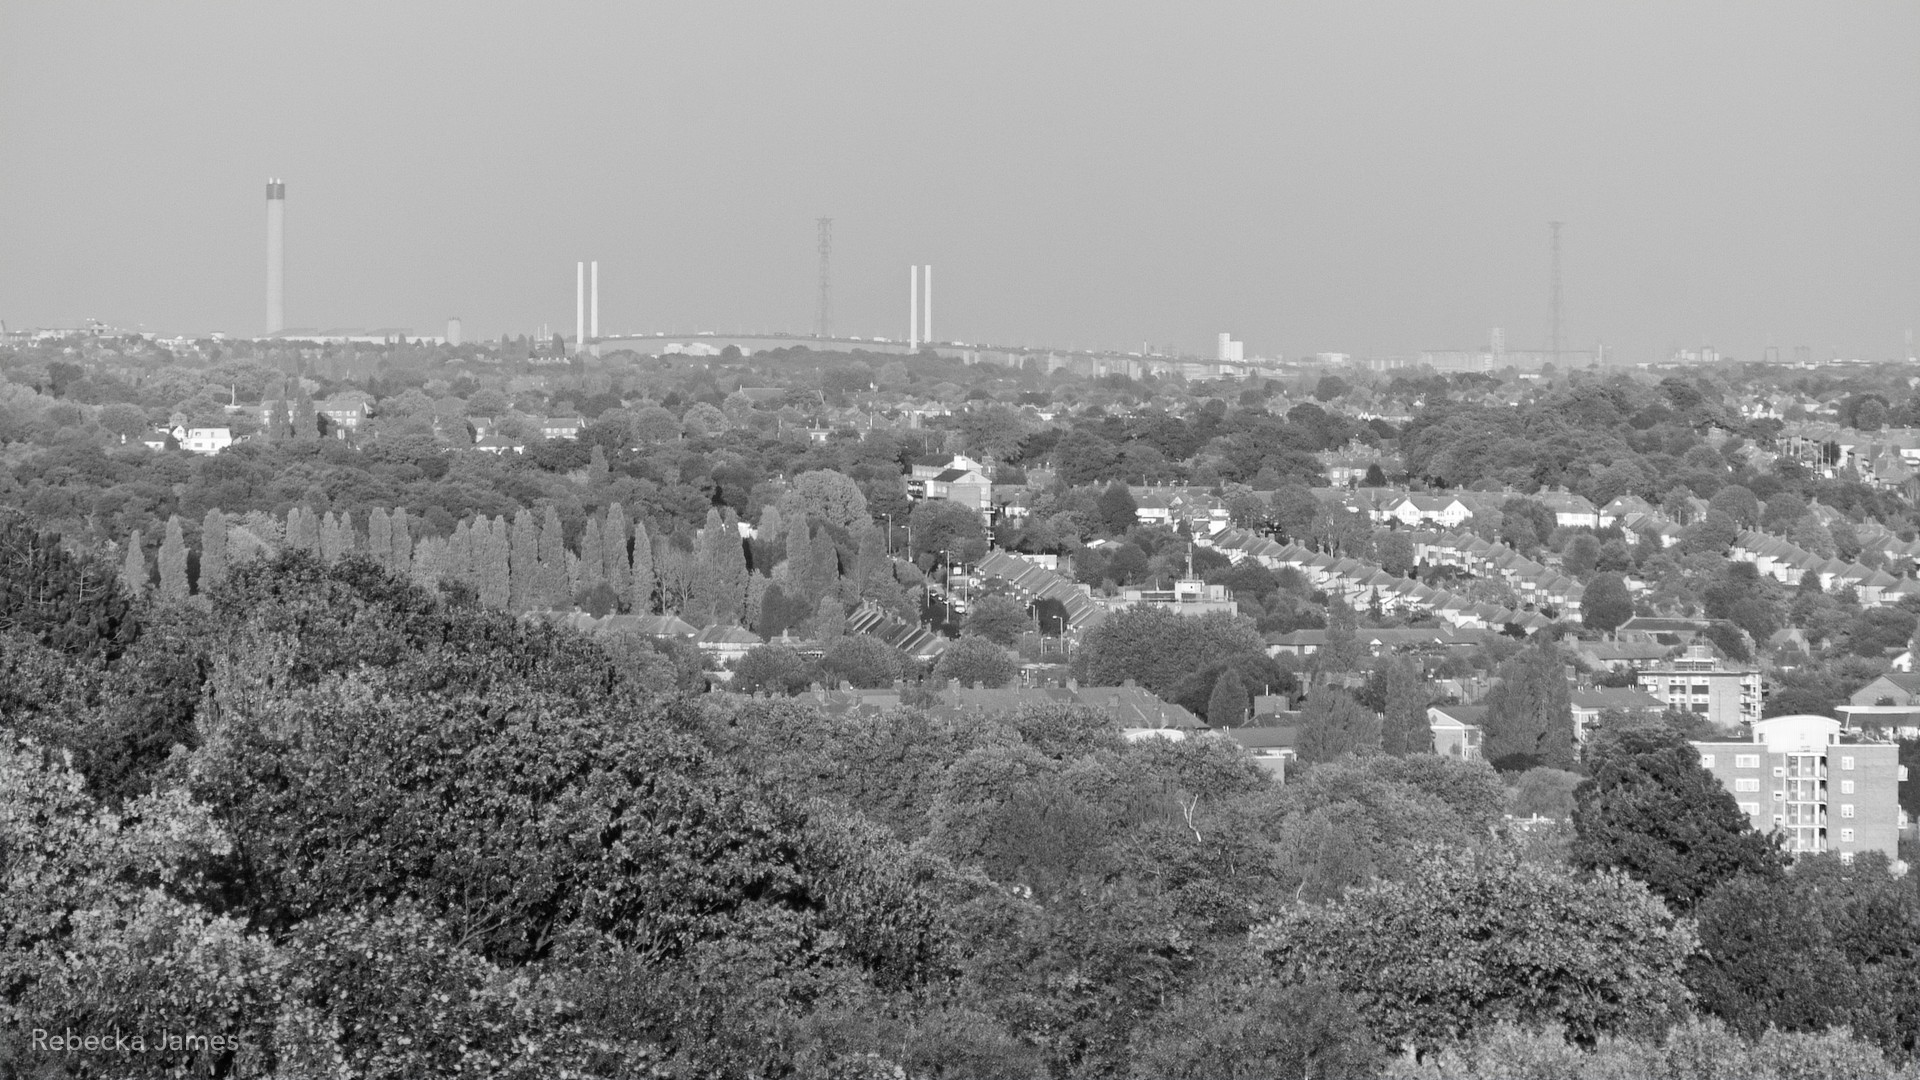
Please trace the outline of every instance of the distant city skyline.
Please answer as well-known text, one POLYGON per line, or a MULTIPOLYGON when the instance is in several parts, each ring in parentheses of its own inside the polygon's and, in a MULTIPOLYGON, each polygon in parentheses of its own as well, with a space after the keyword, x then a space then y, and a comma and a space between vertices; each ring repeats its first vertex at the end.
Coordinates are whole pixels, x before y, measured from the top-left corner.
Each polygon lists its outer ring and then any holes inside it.
POLYGON ((411 326, 431 336, 458 314, 468 338, 569 325, 579 253, 599 259, 602 332, 812 331, 819 313, 818 218, 833 217, 833 326, 838 335, 909 337, 901 265, 941 266, 941 339, 1130 351, 1148 341, 1207 356, 1224 330, 1255 356, 1337 351, 1376 356, 1483 347, 1496 326, 1516 353, 1549 345, 1549 221, 1563 221, 1564 348, 1645 360, 1704 345, 1746 361, 1807 345, 1813 356, 1903 357, 1920 315, 1920 53, 1920 7, 1892 3, 1811 7, 1766 3, 1576 9, 1502 5, 1067 9, 991 3, 933 12, 876 4, 529 9, 493 4, 348 5, 270 12, 242 5, 114 9, 49 4, 0 8, 0 34, 23 47, 0 73, 0 317, 13 327, 102 321, 164 332, 262 332, 263 179, 287 183, 285 326, 411 326))

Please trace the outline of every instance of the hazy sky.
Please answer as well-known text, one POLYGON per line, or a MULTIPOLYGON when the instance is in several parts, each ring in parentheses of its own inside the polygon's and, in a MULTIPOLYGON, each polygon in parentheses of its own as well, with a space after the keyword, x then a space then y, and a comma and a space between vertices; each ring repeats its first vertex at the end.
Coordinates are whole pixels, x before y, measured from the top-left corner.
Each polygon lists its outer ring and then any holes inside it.
POLYGON ((816 296, 815 217, 834 216, 834 323, 840 333, 905 337, 907 265, 936 266, 936 336, 981 342, 1138 348, 1144 340, 1208 352, 1215 332, 1231 329, 1253 352, 1389 354, 1478 345, 1499 325, 1514 349, 1544 343, 1548 325, 1548 219, 1563 219, 1566 340, 1643 357, 1705 342, 1750 359, 1769 343, 1885 358, 1920 321, 1920 3, 1179 3, 1097 2, 515 3, 110 4, 0 1, 0 317, 11 326, 73 324, 86 317, 161 330, 259 332, 264 318, 264 180, 288 183, 288 323, 298 326, 408 326, 430 333, 458 314, 472 336, 571 326, 574 260, 601 260, 603 330, 811 330, 816 296))

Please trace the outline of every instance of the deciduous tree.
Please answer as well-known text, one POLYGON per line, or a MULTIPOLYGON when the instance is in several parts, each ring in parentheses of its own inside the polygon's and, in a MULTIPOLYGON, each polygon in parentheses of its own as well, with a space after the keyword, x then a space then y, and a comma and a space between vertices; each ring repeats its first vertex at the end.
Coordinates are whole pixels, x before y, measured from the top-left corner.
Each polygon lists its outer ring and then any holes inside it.
POLYGON ((1430 1050, 1503 1021, 1563 1024, 1573 1037, 1588 1040, 1607 1034, 1656 1034, 1683 1013, 1687 994, 1680 975, 1696 940, 1641 884, 1614 872, 1584 878, 1553 866, 1520 861, 1499 852, 1434 852, 1416 872, 1401 880, 1380 881, 1322 906, 1295 905, 1253 932, 1252 939, 1283 980, 1322 979, 1357 998, 1370 1025, 1384 1045, 1430 1050))
POLYGON ((1575 792, 1573 863, 1582 869, 1615 868, 1636 877, 1678 910, 1691 909, 1717 886, 1743 873, 1768 877, 1779 874, 1782 860, 1774 843, 1753 830, 1732 796, 1700 762, 1698 752, 1680 733, 1657 726, 1599 731, 1587 747, 1586 761, 1589 777, 1575 792))

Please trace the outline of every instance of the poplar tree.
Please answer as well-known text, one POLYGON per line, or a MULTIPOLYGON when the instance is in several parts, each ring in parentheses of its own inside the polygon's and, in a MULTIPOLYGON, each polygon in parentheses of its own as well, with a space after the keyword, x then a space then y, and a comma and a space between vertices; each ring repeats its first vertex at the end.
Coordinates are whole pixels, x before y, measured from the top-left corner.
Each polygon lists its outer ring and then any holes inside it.
POLYGON ((448 575, 446 569, 449 546, 447 541, 434 537, 423 538, 415 550, 409 579, 424 588, 433 589, 448 575))
POLYGON ((410 524, 407 513, 404 508, 396 508, 390 518, 391 560, 391 568, 394 573, 404 577, 410 575, 413 547, 410 524))
POLYGON ((891 560, 886 551, 884 537, 880 529, 870 526, 860 533, 859 548, 855 564, 857 593, 863 598, 882 598, 889 592, 892 584, 891 560))
POLYGON ((321 519, 319 532, 320 554, 323 561, 330 564, 335 562, 352 547, 348 539, 348 526, 344 525, 334 511, 328 510, 321 519))
POLYGON ((654 596, 656 585, 652 540, 643 521, 635 521, 632 545, 632 564, 628 595, 629 609, 633 614, 648 615, 654 612, 654 596))
POLYGON ((368 551, 371 558, 389 571, 393 569, 391 533, 390 520, 385 508, 375 507, 369 512, 368 523, 368 551))
POLYGON ((471 521, 463 520, 456 525, 448 540, 446 561, 447 575, 475 590, 477 596, 479 589, 479 582, 473 571, 473 529, 471 521))
POLYGON ((510 609, 516 612, 530 610, 536 591, 538 578, 539 528, 531 509, 521 508, 515 514, 512 522, 509 565, 510 569, 510 609))
POLYGON ((739 528, 739 521, 732 511, 728 510, 723 514, 720 530, 714 541, 715 565, 722 607, 722 617, 733 623, 743 623, 749 574, 739 528))
POLYGON ((303 548, 318 557, 322 554, 321 543, 321 530, 322 520, 319 514, 307 507, 303 512, 301 520, 302 532, 301 539, 303 548))
POLYGON ((170 600, 184 600, 190 595, 187 565, 187 548, 179 515, 173 514, 167 521, 164 538, 158 554, 159 587, 161 595, 170 600))
POLYGON ((121 583, 131 597, 138 598, 144 595, 148 586, 148 569, 143 550, 143 538, 140 529, 134 529, 128 541, 127 552, 122 566, 121 583))
POLYGON ((1430 702, 1429 688, 1412 657, 1398 656, 1389 661, 1384 672, 1382 751, 1393 756, 1430 753, 1433 749, 1432 731, 1425 711, 1430 702))
POLYGON ((1575 767, 1574 736, 1569 687, 1564 665, 1553 643, 1544 636, 1497 668, 1497 681, 1483 700, 1486 705, 1484 756, 1498 768, 1521 769, 1542 765, 1570 771, 1575 767))
POLYGON ((606 554, 604 550, 603 522, 590 519, 581 534, 577 581, 573 583, 574 595, 594 589, 606 581, 606 554))
POLYGON ((814 563, 810 533, 805 520, 801 519, 788 530, 785 548, 786 579, 791 593, 805 600, 807 608, 812 608, 818 603, 819 595, 807 593, 808 576, 814 563))
POLYGON ((312 399, 303 385, 297 393, 291 421, 294 439, 301 441, 313 441, 318 439, 319 435, 317 414, 312 399))
POLYGON ((737 621, 739 613, 738 593, 744 593, 744 581, 735 582, 735 565, 744 572, 744 561, 740 559, 737 531, 730 529, 719 508, 710 507, 694 553, 694 578, 689 606, 711 624, 737 621))
POLYGON ((605 569, 603 578, 616 596, 625 598, 629 594, 632 571, 632 562, 628 546, 632 529, 631 522, 623 506, 617 501, 609 506, 602 524, 602 550, 605 569))
POLYGON ((756 532, 757 538, 770 547, 779 543, 782 539, 782 535, 786 530, 786 525, 776 504, 768 503, 763 507, 756 532))
POLYGON ((1237 727, 1244 723, 1247 716, 1250 699, 1247 689, 1235 670, 1229 666, 1216 680, 1207 705, 1206 720, 1209 725, 1215 727, 1237 727))
POLYGON ((477 522, 473 540, 473 555, 478 586, 477 592, 483 605, 499 610, 509 609, 512 601, 509 528, 506 517, 500 516, 489 523, 484 519, 477 522), (480 528, 485 525, 483 538, 480 528))
POLYGON ((809 546, 810 564, 805 571, 804 581, 807 595, 815 601, 832 593, 837 585, 839 574, 838 552, 832 535, 823 528, 814 535, 809 546))
POLYGON ((555 507, 550 502, 546 507, 539 535, 538 549, 539 563, 536 603, 545 610, 565 610, 571 607, 567 555, 563 527, 555 507))
POLYGON ((228 527, 223 513, 216 507, 208 510, 203 520, 201 541, 202 545, 199 576, 198 580, 199 590, 203 594, 226 580, 229 568, 228 545, 228 527))

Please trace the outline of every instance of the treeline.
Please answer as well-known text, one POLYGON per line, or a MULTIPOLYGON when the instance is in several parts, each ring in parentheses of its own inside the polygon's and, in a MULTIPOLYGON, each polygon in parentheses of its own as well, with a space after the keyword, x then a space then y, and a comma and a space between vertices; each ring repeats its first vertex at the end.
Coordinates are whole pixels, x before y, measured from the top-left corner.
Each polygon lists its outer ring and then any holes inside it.
POLYGON ((835 474, 815 474, 788 502, 791 524, 774 505, 761 514, 761 537, 749 537, 732 513, 714 507, 687 549, 650 534, 645 521, 633 521, 618 502, 586 521, 571 542, 555 508, 460 521, 448 536, 415 535, 420 526, 404 509, 373 508, 361 528, 350 514, 316 513, 296 505, 282 520, 258 511, 232 519, 212 508, 199 523, 197 545, 190 548, 185 525, 172 516, 152 558, 138 529, 124 543, 119 582, 131 597, 153 592, 173 602, 210 593, 224 583, 235 567, 286 552, 303 552, 329 565, 354 554, 424 588, 460 591, 489 609, 512 612, 581 610, 592 615, 673 613, 697 626, 738 624, 762 630, 764 637, 812 624, 817 617, 838 618, 867 600, 906 615, 913 612, 881 533, 869 523, 845 518, 829 523, 807 513, 806 495, 832 489, 836 497, 858 499, 852 482, 835 474))
POLYGON ((1643 729, 1602 739, 1564 825, 1518 828, 1505 818, 1513 796, 1489 766, 1335 746, 1281 786, 1224 739, 1124 741, 1104 711, 1048 708, 968 718, 924 708, 839 716, 793 700, 678 696, 663 659, 615 653, 596 640, 411 584, 357 550, 328 565, 304 550, 237 562, 198 599, 127 598, 114 570, 12 523, 0 528, 0 845, 0 996, 8 1067, 39 1075, 198 1072, 238 1075, 906 1076, 920 1078, 1527 1075, 1617 1075, 1623 1061, 1660 1064, 1668 1076, 1724 1075, 1695 1053, 1760 1074, 1892 1075, 1914 1056, 1920 894, 1875 859, 1784 862, 1671 732, 1643 729), (224 1047, 150 1049, 139 1058, 46 1052, 28 1032, 114 1030, 227 1035, 224 1047))

